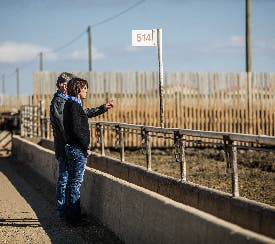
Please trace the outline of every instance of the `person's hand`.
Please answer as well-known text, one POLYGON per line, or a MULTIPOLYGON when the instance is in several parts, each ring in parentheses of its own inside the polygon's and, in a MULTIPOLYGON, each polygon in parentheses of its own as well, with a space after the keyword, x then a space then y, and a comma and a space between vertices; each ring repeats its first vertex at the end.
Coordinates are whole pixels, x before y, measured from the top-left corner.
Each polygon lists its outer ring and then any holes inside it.
POLYGON ((113 108, 114 104, 113 105, 113 100, 108 101, 105 105, 106 109, 110 109, 113 108))
POLYGON ((88 157, 89 156, 92 154, 91 150, 88 149, 86 152, 88 157))

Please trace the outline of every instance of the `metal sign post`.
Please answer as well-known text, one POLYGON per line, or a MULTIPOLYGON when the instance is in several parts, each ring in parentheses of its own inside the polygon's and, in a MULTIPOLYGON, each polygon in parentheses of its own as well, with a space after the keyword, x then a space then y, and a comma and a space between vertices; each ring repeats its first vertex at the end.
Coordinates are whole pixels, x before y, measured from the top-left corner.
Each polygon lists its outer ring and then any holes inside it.
POLYGON ((164 112, 163 95, 164 91, 163 86, 163 69, 162 52, 162 29, 157 29, 157 35, 158 47, 158 51, 159 69, 159 87, 160 105, 160 125, 163 129, 164 125, 164 112))
POLYGON ((163 71, 162 50, 162 29, 154 29, 150 30, 132 30, 132 46, 158 46, 158 53, 159 73, 159 89, 160 109, 160 125, 163 129, 164 125, 164 110, 163 95, 164 91, 163 86, 163 71))

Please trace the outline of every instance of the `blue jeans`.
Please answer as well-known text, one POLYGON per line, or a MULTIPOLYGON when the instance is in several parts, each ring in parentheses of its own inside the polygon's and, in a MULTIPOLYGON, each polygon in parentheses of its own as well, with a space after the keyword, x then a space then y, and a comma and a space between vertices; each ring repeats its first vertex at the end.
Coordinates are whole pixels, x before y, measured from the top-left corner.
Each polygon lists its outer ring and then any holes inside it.
POLYGON ((61 217, 64 215, 66 206, 66 194, 68 178, 68 166, 67 157, 65 156, 63 157, 59 157, 58 160, 58 176, 56 190, 57 209, 59 213, 60 218, 61 217))
POLYGON ((68 221, 73 223, 79 221, 80 219, 81 212, 80 205, 80 188, 83 181, 83 179, 85 168, 87 162, 87 158, 86 153, 84 153, 82 149, 77 145, 72 145, 66 144, 65 148, 67 159, 68 157, 68 173, 69 171, 68 180, 67 199, 66 218, 68 221))

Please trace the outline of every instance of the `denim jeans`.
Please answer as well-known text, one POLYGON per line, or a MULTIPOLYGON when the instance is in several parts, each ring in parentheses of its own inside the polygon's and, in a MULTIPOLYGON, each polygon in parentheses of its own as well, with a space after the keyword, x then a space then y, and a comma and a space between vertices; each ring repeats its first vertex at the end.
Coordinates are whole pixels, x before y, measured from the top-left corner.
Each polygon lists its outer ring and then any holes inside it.
POLYGON ((69 222, 76 222, 80 220, 81 211, 80 206, 80 188, 83 181, 83 179, 85 168, 87 162, 87 158, 86 155, 81 148, 77 145, 72 145, 66 144, 65 148, 67 159, 68 157, 68 173, 69 171, 68 179, 67 200, 66 217, 69 222))
POLYGON ((58 177, 57 181, 56 192, 57 208, 59 216, 61 217, 64 215, 66 206, 66 194, 68 178, 68 166, 67 157, 65 156, 63 157, 59 157, 58 160, 58 177))

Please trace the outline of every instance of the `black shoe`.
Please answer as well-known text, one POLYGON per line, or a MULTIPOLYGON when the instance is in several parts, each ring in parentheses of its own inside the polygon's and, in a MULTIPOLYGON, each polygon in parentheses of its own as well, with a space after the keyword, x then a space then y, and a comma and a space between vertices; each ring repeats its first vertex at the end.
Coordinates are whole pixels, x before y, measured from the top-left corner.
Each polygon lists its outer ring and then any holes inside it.
POLYGON ((68 220, 66 221, 69 226, 74 227, 81 227, 88 226, 90 223, 85 219, 81 219, 83 220, 73 221, 68 221, 68 220))
POLYGON ((65 211, 57 211, 57 216, 61 219, 65 219, 66 215, 65 211))
POLYGON ((86 213, 82 213, 80 217, 82 221, 83 220, 88 218, 88 216, 86 213))

